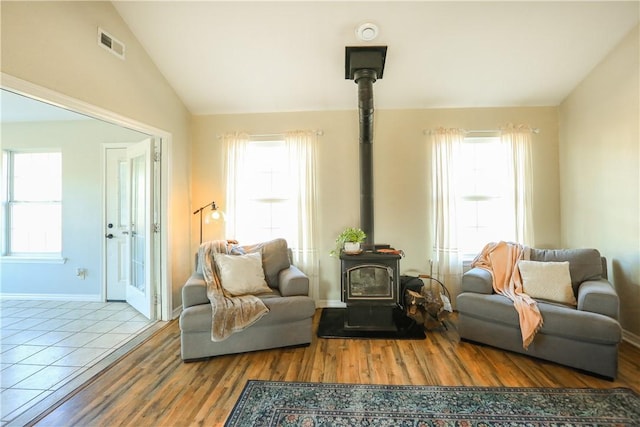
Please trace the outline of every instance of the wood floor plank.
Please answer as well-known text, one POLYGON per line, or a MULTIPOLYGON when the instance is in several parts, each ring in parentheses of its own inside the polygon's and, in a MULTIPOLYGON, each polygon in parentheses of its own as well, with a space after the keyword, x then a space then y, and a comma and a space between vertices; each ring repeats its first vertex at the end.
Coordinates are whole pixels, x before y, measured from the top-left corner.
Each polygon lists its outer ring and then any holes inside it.
MULTIPOLYGON (((485 346, 460 341, 455 330, 455 314, 446 329, 440 328, 428 332, 426 340, 362 340, 314 338, 310 346, 222 356, 185 364, 180 358, 180 343, 178 321, 171 322, 136 349, 106 370, 33 425, 44 426, 104 426, 108 425, 137 426, 215 426, 223 425, 248 379, 266 380, 378 384, 551 387, 582 387, 601 388, 628 387, 640 393, 640 349, 624 342, 620 345, 619 372, 617 381, 608 381, 570 368, 485 346)), ((320 318, 319 309, 314 318, 314 331, 320 318)))

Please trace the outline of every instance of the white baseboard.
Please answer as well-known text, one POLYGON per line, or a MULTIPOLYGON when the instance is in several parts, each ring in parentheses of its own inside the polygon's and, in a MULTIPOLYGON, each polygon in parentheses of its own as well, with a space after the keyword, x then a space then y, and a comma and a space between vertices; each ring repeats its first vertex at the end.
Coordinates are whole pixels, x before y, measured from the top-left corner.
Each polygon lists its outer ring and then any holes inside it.
POLYGON ((181 304, 180 306, 174 309, 172 313, 172 320, 178 318, 180 315, 183 309, 183 307, 181 304))
POLYGON ((337 300, 319 300, 317 301, 316 302, 316 307, 319 308, 343 308, 347 306, 344 302, 337 300))
POLYGON ((632 345, 636 347, 640 348, 640 336, 634 334, 628 331, 624 330, 623 331, 623 340, 626 341, 632 345))
POLYGON ((29 294, 7 293, 0 293, 0 300, 40 300, 63 301, 99 302, 103 302, 103 301, 100 295, 90 294, 29 294))

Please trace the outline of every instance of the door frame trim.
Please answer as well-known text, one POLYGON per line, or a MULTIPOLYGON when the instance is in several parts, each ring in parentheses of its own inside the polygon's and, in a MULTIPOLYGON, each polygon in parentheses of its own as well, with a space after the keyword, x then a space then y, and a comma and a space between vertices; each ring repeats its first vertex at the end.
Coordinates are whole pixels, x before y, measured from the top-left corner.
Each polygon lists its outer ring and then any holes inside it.
MULTIPOLYGON (((173 308, 171 283, 169 279, 172 275, 170 259, 172 255, 168 227, 169 208, 171 200, 170 181, 171 183, 170 152, 169 147, 172 142, 172 134, 167 131, 127 117, 47 88, 0 71, 0 88, 43 102, 62 108, 77 112, 112 124, 148 134, 150 137, 159 139, 161 147, 160 172, 161 179, 160 186, 160 256, 158 260, 160 276, 160 320, 167 321, 173 319, 173 308)), ((104 301, 106 295, 104 288, 101 297, 104 301)))

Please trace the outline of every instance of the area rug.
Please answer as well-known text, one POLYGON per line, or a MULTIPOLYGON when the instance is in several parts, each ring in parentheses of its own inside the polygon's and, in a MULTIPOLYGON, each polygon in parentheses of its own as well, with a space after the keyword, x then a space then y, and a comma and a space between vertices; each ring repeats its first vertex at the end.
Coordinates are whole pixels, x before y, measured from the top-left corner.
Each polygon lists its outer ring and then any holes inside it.
POLYGON ((640 396, 630 389, 621 388, 605 389, 529 388, 362 385, 258 381, 248 381, 227 421, 225 426, 455 426, 528 426, 532 427, 555 426, 640 426, 640 396))
POLYGON ((317 333, 318 337, 325 338, 351 338, 374 339, 425 339, 424 329, 421 325, 417 325, 413 320, 409 318, 399 309, 394 310, 393 317, 397 330, 395 331, 372 331, 344 328, 344 316, 347 310, 343 308, 324 308, 322 311, 317 333))

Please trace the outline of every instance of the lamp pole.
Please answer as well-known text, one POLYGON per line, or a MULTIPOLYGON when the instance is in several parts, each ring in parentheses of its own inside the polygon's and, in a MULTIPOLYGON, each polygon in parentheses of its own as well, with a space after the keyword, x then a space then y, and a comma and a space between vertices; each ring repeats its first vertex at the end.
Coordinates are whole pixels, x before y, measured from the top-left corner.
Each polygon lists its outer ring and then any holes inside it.
POLYGON ((202 242, 203 233, 202 227, 203 229, 202 222, 202 211, 206 208, 211 206, 211 210, 217 210, 217 207, 214 200, 212 202, 205 205, 201 207, 192 214, 196 215, 194 214, 199 214, 200 226, 200 235, 199 233, 200 239, 200 245, 202 242))

